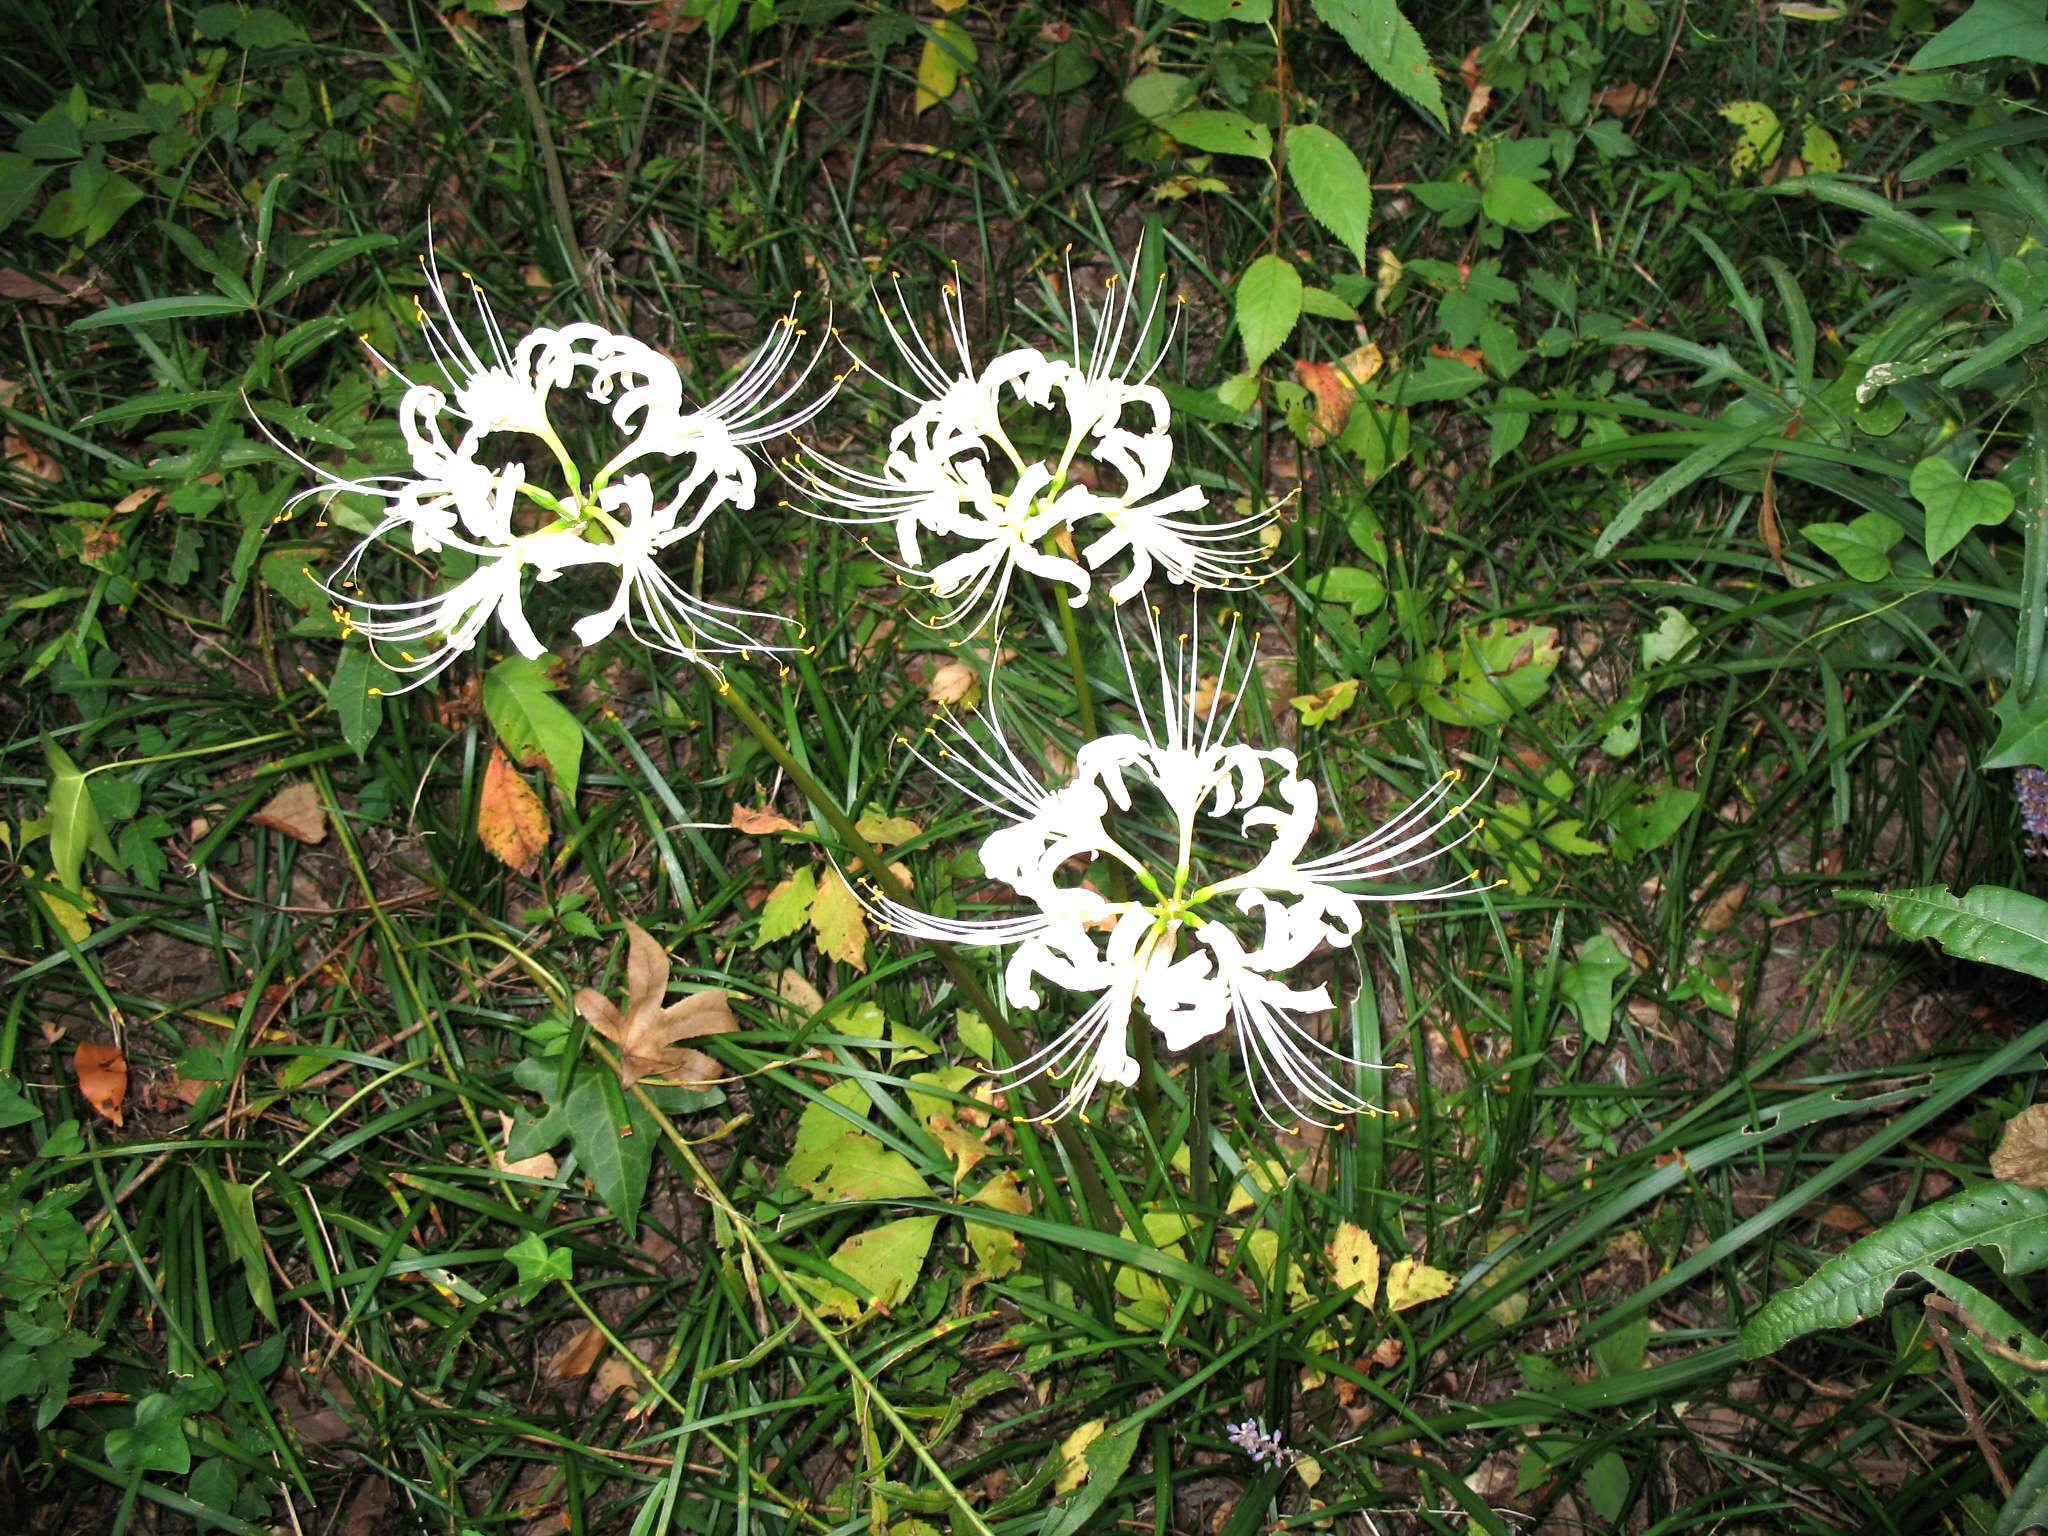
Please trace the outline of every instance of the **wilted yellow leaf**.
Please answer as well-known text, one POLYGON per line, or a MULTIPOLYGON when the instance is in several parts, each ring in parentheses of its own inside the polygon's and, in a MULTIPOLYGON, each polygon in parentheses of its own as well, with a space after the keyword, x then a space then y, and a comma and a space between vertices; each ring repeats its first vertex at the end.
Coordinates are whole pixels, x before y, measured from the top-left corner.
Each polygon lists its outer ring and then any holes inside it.
POLYGON ((865 972, 867 936, 864 912, 858 898, 836 867, 831 867, 819 881, 810 910, 810 922, 817 935, 820 950, 860 971, 865 972))
POLYGON ((1357 1287, 1356 1300, 1368 1309, 1372 1306, 1379 1284, 1381 1269, 1381 1255, 1373 1238, 1360 1227, 1350 1222, 1341 1222, 1328 1248, 1335 1283, 1341 1288, 1357 1287))
POLYGON ((962 24, 942 16, 931 23, 931 34, 925 41, 918 66, 915 111, 921 113, 951 96, 957 88, 963 68, 977 62, 978 50, 962 24))
POLYGON ((1062 1441, 1060 1448, 1062 1463, 1060 1472, 1055 1477, 1054 1488, 1055 1494, 1065 1494, 1079 1487, 1088 1478, 1088 1470, 1085 1460, 1086 1449, 1106 1430, 1106 1420, 1095 1419, 1081 1425, 1062 1441))
POLYGON ((1386 1299, 1389 1310, 1398 1312, 1449 1294, 1456 1284, 1455 1276, 1410 1259, 1404 1259, 1393 1263, 1386 1276, 1386 1299))

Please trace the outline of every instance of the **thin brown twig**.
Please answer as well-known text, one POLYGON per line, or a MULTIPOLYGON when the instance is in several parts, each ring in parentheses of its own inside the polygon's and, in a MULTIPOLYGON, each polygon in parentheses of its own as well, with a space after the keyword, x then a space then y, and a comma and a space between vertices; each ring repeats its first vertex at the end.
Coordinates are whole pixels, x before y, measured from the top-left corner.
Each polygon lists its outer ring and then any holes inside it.
POLYGON ((1926 1323, 1942 1354, 1946 1371, 1955 1390, 1963 1417, 1991 1474, 2003 1497, 2010 1501, 2013 1486, 1979 1413, 1948 1328, 1938 1320, 1937 1314, 1948 1309, 1935 1306, 1935 1297, 1926 1299, 1926 1323))

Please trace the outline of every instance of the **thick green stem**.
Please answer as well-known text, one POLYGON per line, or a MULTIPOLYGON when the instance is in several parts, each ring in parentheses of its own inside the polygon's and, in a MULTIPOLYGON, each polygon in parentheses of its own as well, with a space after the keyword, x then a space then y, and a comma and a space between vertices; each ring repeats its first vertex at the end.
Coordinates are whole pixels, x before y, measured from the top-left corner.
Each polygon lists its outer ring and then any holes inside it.
POLYGON ((595 283, 578 238, 560 157, 534 77, 522 9, 513 7, 507 14, 514 70, 533 128, 547 183, 553 215, 574 278, 601 310, 609 307, 595 283))
MULTIPOLYGON (((715 668, 698 663, 723 705, 740 721, 798 787, 869 876, 892 899, 909 904, 915 895, 890 866, 886 858, 858 831, 852 819, 762 715, 715 668)), ((975 970, 952 945, 931 940, 928 944, 968 1003, 980 1014, 1012 1061, 1021 1061, 1029 1054, 1022 1040, 988 994, 975 970)), ((1081 1187, 1095 1225, 1113 1230, 1116 1209, 1072 1123, 1060 1118, 1049 1123, 1072 1175, 1081 1187)), ((1023 1086, 1035 1105, 1041 1100, 1041 1083, 1035 1078, 1023 1086)))

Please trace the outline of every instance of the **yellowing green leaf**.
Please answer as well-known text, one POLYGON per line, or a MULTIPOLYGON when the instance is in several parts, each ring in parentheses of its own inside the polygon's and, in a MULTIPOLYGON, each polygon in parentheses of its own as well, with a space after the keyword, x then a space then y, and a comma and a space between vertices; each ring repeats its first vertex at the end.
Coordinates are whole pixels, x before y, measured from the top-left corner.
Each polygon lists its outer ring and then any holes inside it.
POLYGON ((816 892, 816 881, 813 869, 807 866, 787 876, 774 888, 763 907, 754 947, 758 948, 794 933, 808 921, 816 892))
POLYGON ((1340 680, 1312 694, 1292 697, 1289 702, 1301 716, 1302 724, 1307 727, 1320 726, 1346 713, 1355 702, 1360 682, 1356 678, 1340 680))
POLYGON ((1735 124, 1740 131, 1739 140, 1730 157, 1730 169, 1738 176, 1767 165, 1779 155, 1783 136, 1781 124, 1775 112, 1767 105, 1759 101, 1737 100, 1720 109, 1720 115, 1735 124))
POLYGON ((832 1264, 864 1289, 868 1305, 879 1308, 891 1307, 912 1291, 928 1252, 939 1217, 927 1215, 898 1219, 849 1237, 832 1255, 832 1264))
POLYGON ((1381 1255, 1372 1237, 1362 1228, 1350 1222, 1341 1222, 1328 1248, 1334 1281, 1340 1289, 1356 1287, 1356 1301, 1370 1309, 1378 1289, 1381 1271, 1381 1255))
POLYGON ((1809 123, 1802 130, 1801 156, 1810 174, 1831 174, 1841 171, 1844 163, 1842 152, 1833 135, 1817 124, 1809 123))
POLYGON ((810 923, 817 935, 820 950, 860 971, 866 971, 867 936, 864 912, 856 895, 836 868, 830 868, 820 880, 810 910, 810 923))
POLYGON ((952 96, 958 86, 963 69, 971 66, 978 60, 978 51, 971 37, 960 23, 942 16, 931 23, 931 34, 925 41, 918 66, 915 111, 920 113, 952 96))
POLYGON ((784 1169, 785 1176, 822 1202, 926 1197, 931 1191, 908 1159, 847 1122, 839 1121, 839 1133, 819 1146, 793 1153, 784 1169))
POLYGON ((1061 1468, 1054 1481, 1055 1494, 1064 1495, 1079 1487, 1089 1476, 1085 1455, 1087 1449, 1106 1430, 1106 1420, 1096 1419, 1082 1424, 1063 1440, 1060 1446, 1061 1468))
POLYGON ((1399 1312, 1449 1294, 1456 1284, 1455 1276, 1410 1259, 1403 1259, 1394 1263, 1388 1271, 1386 1279, 1386 1300, 1389 1310, 1399 1312))
POLYGON ((922 830, 916 822, 906 817, 891 815, 871 807, 864 811, 856 823, 856 832, 879 849, 906 843, 921 835, 922 830))

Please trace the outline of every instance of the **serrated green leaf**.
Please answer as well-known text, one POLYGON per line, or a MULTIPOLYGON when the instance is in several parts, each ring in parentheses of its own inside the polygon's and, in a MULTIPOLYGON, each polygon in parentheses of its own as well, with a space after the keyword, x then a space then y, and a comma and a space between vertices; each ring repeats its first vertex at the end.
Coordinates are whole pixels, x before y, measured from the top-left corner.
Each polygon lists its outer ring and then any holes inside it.
POLYGON ((1284 343, 1298 321, 1302 306, 1302 281, 1296 269, 1283 258, 1269 254, 1255 258, 1238 282, 1235 302, 1236 318, 1247 355, 1247 371, 1254 371, 1284 343))
POLYGON ((1909 490, 1926 512, 1924 543, 1929 562, 1939 560, 1955 548, 1974 527, 2002 525, 2009 517, 2016 502, 2011 488, 1995 480, 1966 478, 1954 465, 1941 457, 1928 457, 1916 463, 1909 478, 1909 490))
POLYGON ((1310 214, 1342 242, 1357 263, 1363 266, 1373 199, 1368 176, 1352 149, 1334 133, 1319 126, 1303 125, 1290 128, 1285 136, 1287 176, 1310 214))
POLYGON ((1606 1043, 1611 1032, 1615 979, 1631 973, 1631 964, 1606 932, 1593 935, 1581 946, 1578 958, 1563 968, 1559 978, 1559 992, 1577 1018, 1584 1033, 1598 1043, 1606 1043))
POLYGON ((486 713, 509 754, 523 766, 543 765, 571 801, 577 793, 584 740, 577 718, 551 695, 560 686, 547 674, 541 661, 514 654, 492 667, 484 678, 483 697, 486 713))
POLYGON ((849 1237, 831 1255, 832 1265, 862 1288, 867 1306, 892 1307, 911 1293, 928 1253, 939 1219, 936 1215, 900 1218, 849 1237))
POLYGON ((1848 1327, 1880 1312, 1891 1289, 1911 1273, 1929 1271, 1941 1260, 1964 1250, 1992 1247, 2002 1252, 2007 1277, 2017 1277, 2048 1265, 2048 1191, 2002 1183, 1959 1193, 1893 1221, 1827 1262, 1797 1288, 1774 1295, 1740 1332, 1740 1351, 1746 1359, 1771 1354, 1795 1338, 1821 1329, 1848 1327))
POLYGON ((1959 899, 1939 885, 1894 892, 1843 890, 1839 896, 1881 910, 1893 931, 1906 938, 1933 940, 1950 956, 1979 961, 2048 981, 2048 903, 2026 893, 1992 885, 1979 885, 1959 899))
POLYGON ((1270 161, 1272 151, 1271 133, 1267 127, 1235 111, 1201 109, 1174 113, 1157 120, 1158 126, 1184 145, 1207 153, 1228 154, 1270 161))
POLYGON ((1314 10, 1388 86, 1428 115, 1440 128, 1449 130, 1440 85, 1420 34, 1392 0, 1313 0, 1314 10))

